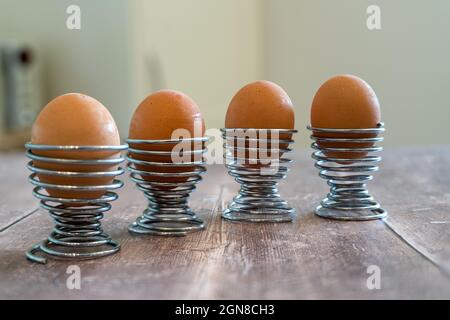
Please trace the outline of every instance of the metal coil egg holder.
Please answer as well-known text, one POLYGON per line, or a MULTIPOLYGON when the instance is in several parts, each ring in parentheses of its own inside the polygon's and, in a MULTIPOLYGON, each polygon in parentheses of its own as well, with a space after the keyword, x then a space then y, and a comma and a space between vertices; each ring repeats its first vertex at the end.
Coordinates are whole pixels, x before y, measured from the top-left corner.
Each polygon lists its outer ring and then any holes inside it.
POLYGON ((385 131, 384 124, 380 123, 377 128, 357 129, 331 129, 307 127, 312 133, 311 138, 314 142, 310 146, 315 150, 311 157, 316 160, 315 167, 319 169, 319 176, 327 181, 330 190, 326 197, 315 210, 316 214, 321 217, 342 220, 366 220, 381 219, 387 217, 387 211, 382 208, 368 192, 366 183, 374 178, 371 173, 379 170, 377 163, 381 161, 381 157, 374 154, 382 151, 382 147, 374 145, 384 140, 379 135, 385 131), (320 134, 325 134, 329 136, 337 136, 332 138, 321 137, 320 134), (354 157, 348 157, 348 153, 359 153, 354 157), (324 143, 332 143, 331 147, 322 146, 324 143), (355 137, 354 134, 367 136, 365 137, 355 137), (334 156, 329 155, 334 152, 334 156))
POLYGON ((163 236, 184 236, 191 232, 202 230, 205 226, 204 222, 192 211, 188 204, 190 193, 196 189, 196 184, 202 180, 201 175, 206 172, 205 162, 203 156, 206 151, 205 143, 209 140, 208 136, 202 138, 155 140, 128 139, 127 141, 130 145, 129 152, 127 157, 128 163, 127 167, 130 172, 131 180, 135 182, 139 190, 143 191, 144 195, 148 201, 148 205, 140 217, 129 226, 129 231, 136 234, 145 234, 163 236), (141 160, 133 158, 133 154, 155 157, 165 157, 172 156, 172 151, 160 151, 146 150, 141 147, 172 144, 174 146, 181 143, 202 143, 202 149, 183 150, 181 158, 188 156, 191 161, 170 162, 141 160), (150 166, 154 168, 167 169, 173 172, 158 172, 158 169, 144 170, 144 166, 150 166), (175 178, 185 181, 166 181, 175 178), (151 181, 152 177, 160 181, 151 181))
POLYGON ((92 172, 79 172, 52 170, 40 168, 33 163, 33 161, 43 162, 56 165, 75 165, 80 167, 85 166, 118 165, 124 161, 123 157, 100 159, 84 160, 48 157, 35 154, 32 151, 84 151, 88 152, 103 151, 115 151, 119 152, 126 149, 127 145, 113 146, 54 146, 38 145, 29 143, 25 145, 27 149, 27 157, 32 160, 26 166, 32 172, 28 179, 34 186, 33 195, 40 200, 40 206, 48 211, 55 224, 54 228, 48 238, 31 248, 26 254, 27 258, 31 261, 41 263, 46 263, 48 257, 56 259, 69 260, 80 260, 97 258, 113 254, 120 250, 120 245, 111 239, 102 229, 100 220, 102 219, 105 212, 109 211, 112 207, 110 203, 118 198, 117 194, 111 191, 122 187, 124 183, 114 178, 124 173, 123 169, 118 166, 117 170, 92 172), (114 180, 110 184, 84 186, 47 183, 40 181, 38 174, 63 178, 93 178, 110 177, 114 180), (51 196, 45 189, 61 191, 90 192, 105 192, 100 198, 65 198, 51 196))
POLYGON ((234 178, 240 185, 240 190, 222 214, 223 218, 231 221, 254 222, 292 222, 296 209, 289 207, 287 202, 280 195, 278 189, 279 181, 285 178, 289 170, 286 165, 293 161, 282 156, 293 151, 288 146, 294 142, 291 138, 292 134, 296 133, 296 130, 271 129, 221 129, 222 133, 225 164, 230 176, 234 178), (271 156, 269 167, 263 164, 259 156, 261 152, 271 156), (280 139, 281 134, 289 137, 280 139))

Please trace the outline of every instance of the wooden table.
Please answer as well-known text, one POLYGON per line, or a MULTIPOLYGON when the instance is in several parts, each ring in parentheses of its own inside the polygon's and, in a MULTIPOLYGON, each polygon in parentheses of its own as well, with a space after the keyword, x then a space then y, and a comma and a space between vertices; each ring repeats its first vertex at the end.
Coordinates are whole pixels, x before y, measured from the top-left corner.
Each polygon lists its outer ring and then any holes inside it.
POLYGON ((389 150, 385 151, 381 170, 370 184, 370 190, 389 212, 389 218, 384 221, 354 222, 340 222, 318 218, 313 213, 314 208, 327 191, 326 183, 318 177, 308 150, 300 151, 286 182, 280 185, 281 192, 297 210, 297 218, 294 223, 274 224, 231 223, 220 219, 220 212, 239 188, 222 166, 212 166, 192 198, 191 205, 207 221, 207 230, 179 238, 167 238, 147 236, 132 236, 127 231, 127 225, 139 215, 145 206, 144 198, 126 176, 126 184, 112 210, 103 221, 105 230, 123 245, 119 254, 100 259, 81 262, 51 261, 45 265, 29 263, 23 254, 28 248, 46 237, 51 229, 52 224, 46 212, 38 208, 38 201, 31 196, 31 186, 26 180, 25 158, 23 153, 1 154, 0 159, 0 298, 77 298, 212 299, 286 299, 345 298, 368 299, 391 298, 450 298, 450 146, 389 150), (68 290, 66 284, 68 266, 77 264, 81 270, 81 290, 68 290), (381 290, 369 290, 367 286, 367 268, 372 265, 379 266, 381 274, 381 290))

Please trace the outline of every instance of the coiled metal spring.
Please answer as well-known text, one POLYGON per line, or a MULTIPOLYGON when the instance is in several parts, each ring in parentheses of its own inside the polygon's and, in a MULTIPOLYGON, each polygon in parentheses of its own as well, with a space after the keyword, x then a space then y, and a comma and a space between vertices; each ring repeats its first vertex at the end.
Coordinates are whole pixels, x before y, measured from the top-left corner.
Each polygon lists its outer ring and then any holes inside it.
POLYGON ((28 179, 34 186, 33 195, 40 200, 40 206, 48 211, 55 224, 53 230, 46 240, 32 247, 26 254, 27 258, 31 261, 41 263, 46 263, 48 257, 59 259, 73 259, 80 260, 97 258, 109 255, 119 251, 120 245, 114 241, 102 230, 101 221, 105 212, 111 209, 111 202, 118 198, 117 194, 111 191, 123 186, 122 182, 114 178, 118 175, 123 174, 124 170, 118 166, 125 159, 121 156, 103 159, 83 160, 51 157, 35 154, 41 152, 98 152, 119 153, 127 148, 127 145, 115 146, 53 146, 39 145, 27 143, 27 157, 32 160, 26 166, 32 172, 28 179), (93 185, 92 181, 88 185, 74 184, 75 185, 51 181, 43 182, 41 176, 51 177, 56 180, 68 182, 72 179, 95 179, 104 178, 111 181, 110 183, 93 185), (91 192, 100 196, 96 198, 68 197, 51 196, 48 190, 54 193, 68 192, 81 194, 91 192), (60 167, 66 168, 72 165, 76 168, 91 167, 87 170, 66 171, 60 167), (89 172, 98 165, 101 171, 89 172), (36 163, 46 164, 47 170, 41 167, 36 163), (103 170, 105 166, 109 168, 117 166, 114 170, 103 170))
POLYGON ((137 220, 129 226, 129 231, 133 233, 166 236, 184 236, 190 232, 201 230, 205 227, 204 223, 191 209, 188 204, 189 194, 196 189, 196 184, 202 180, 201 175, 206 172, 205 162, 202 155, 206 152, 205 144, 208 140, 208 137, 177 140, 150 140, 128 139, 130 146, 127 158, 131 178, 137 185, 138 189, 143 192, 148 201, 148 206, 137 220), (172 151, 158 151, 158 145, 166 145, 189 144, 189 149, 191 144, 200 143, 202 147, 189 150, 183 150, 177 155, 185 161, 173 161, 169 160, 173 155, 172 151), (153 147, 151 151, 147 149, 153 147))
POLYGON ((380 123, 377 128, 357 129, 330 129, 307 127, 312 133, 311 138, 314 142, 310 146, 315 150, 311 157, 316 160, 315 167, 319 169, 319 176, 327 181, 330 191, 314 212, 320 217, 344 220, 368 220, 385 218, 388 214, 368 192, 366 183, 373 179, 372 173, 380 170, 377 163, 381 161, 381 156, 374 154, 382 151, 382 147, 374 145, 384 140, 379 135, 385 131, 384 124, 380 123))
POLYGON ((282 156, 293 151, 288 146, 295 141, 290 138, 297 130, 265 129, 221 129, 222 133, 224 152, 225 165, 230 175, 241 185, 238 195, 234 197, 232 201, 221 215, 225 219, 236 221, 259 222, 289 222, 293 220, 295 209, 290 207, 287 202, 280 195, 278 191, 279 181, 285 178, 289 170, 286 165, 293 161, 282 156))

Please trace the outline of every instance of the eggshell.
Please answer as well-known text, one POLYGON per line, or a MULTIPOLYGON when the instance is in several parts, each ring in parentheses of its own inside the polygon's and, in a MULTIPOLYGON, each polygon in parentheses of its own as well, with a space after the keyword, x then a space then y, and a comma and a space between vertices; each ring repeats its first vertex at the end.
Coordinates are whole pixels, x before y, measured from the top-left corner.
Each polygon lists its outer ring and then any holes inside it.
MULTIPOLYGON (((114 120, 108 110, 98 101, 91 97, 77 93, 69 93, 56 98, 46 105, 37 118, 32 128, 31 140, 32 144, 67 146, 115 146, 120 145, 120 136, 114 120)), ((120 156, 120 152, 114 151, 49 151, 33 150, 34 154, 53 158, 68 159, 81 159, 88 160, 103 159, 120 156)), ((40 181, 53 184, 85 186, 110 184, 114 179, 110 177, 88 178, 65 177, 42 174, 38 174, 40 181)), ((56 171, 83 172, 111 171, 117 169, 117 165, 81 165, 59 164, 43 161, 32 161, 35 166, 44 169, 56 171)), ((48 188, 47 192, 54 197, 81 199, 87 198, 92 199, 100 197, 106 192, 102 191, 89 192, 85 191, 63 191, 48 188)))
MULTIPOLYGON (((158 140, 179 139, 181 136, 174 136, 175 131, 183 128, 185 135, 181 138, 200 138, 204 136, 205 130, 205 124, 197 104, 188 96, 180 92, 173 90, 162 90, 152 94, 142 101, 135 111, 130 124, 129 135, 129 139, 158 140)), ((191 171, 196 168, 192 166, 184 167, 166 167, 146 165, 136 165, 137 169, 149 172, 164 173, 183 173, 191 171)), ((130 143, 130 147, 142 150, 159 151, 171 151, 177 144, 136 144, 130 143)), ((169 163, 173 163, 171 156, 145 155, 130 152, 130 157, 140 160, 152 162, 169 163)), ((189 179, 185 177, 159 177, 143 175, 143 178, 147 181, 173 183, 184 182, 189 179)), ((201 143, 184 143, 185 149, 198 150, 203 148, 205 144, 201 143)), ((198 155, 196 160, 193 156, 189 161, 202 160, 198 155)))
POLYGON ((294 129, 295 118, 293 106, 290 98, 287 94, 281 87, 274 83, 269 81, 257 81, 247 85, 240 89, 232 99, 229 105, 226 116, 225 125, 226 128, 244 128, 267 129, 294 129))
MULTIPOLYGON (((294 129, 295 121, 295 117, 294 108, 291 100, 287 93, 278 85, 269 81, 257 81, 247 85, 240 89, 232 99, 229 105, 226 116, 225 125, 226 128, 234 128, 275 129, 294 129)), ((251 155, 247 151, 244 157, 258 158, 259 160, 266 159, 266 156, 257 155, 251 155)), ((278 139, 292 139, 292 134, 280 134, 278 139)), ((276 148, 272 144, 258 146, 265 148, 276 148)), ((289 146, 285 143, 277 146, 282 149, 289 146)), ((247 142, 246 147, 251 146, 247 142)), ((270 151, 267 156, 271 157, 270 151)), ((277 138, 269 136, 268 138, 277 138)))
MULTIPOLYGON (((312 103, 311 112, 311 126, 317 128, 350 129, 376 128, 381 120, 379 101, 373 89, 363 80, 353 75, 338 75, 326 81, 319 89, 315 95, 312 103)), ((339 148, 352 148, 371 147, 374 143, 317 142, 322 147, 339 148)), ((354 138, 354 139, 375 137, 375 134, 349 134, 325 133, 313 132, 317 137, 338 138, 354 138)), ((325 152, 330 157, 355 159, 363 157, 368 153, 364 152, 325 152)))

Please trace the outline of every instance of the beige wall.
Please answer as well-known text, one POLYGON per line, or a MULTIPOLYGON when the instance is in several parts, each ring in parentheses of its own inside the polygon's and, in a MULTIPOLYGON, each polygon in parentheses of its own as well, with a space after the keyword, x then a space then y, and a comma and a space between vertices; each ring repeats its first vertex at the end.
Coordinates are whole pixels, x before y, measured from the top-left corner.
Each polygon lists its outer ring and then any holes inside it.
POLYGON ((49 98, 70 91, 83 92, 99 98, 111 111, 125 137, 130 117, 137 104, 150 92, 165 87, 184 91, 197 101, 205 117, 208 127, 221 127, 229 100, 239 88, 248 82, 263 78, 277 82, 287 90, 296 106, 299 145, 305 147, 310 143, 305 127, 308 122, 310 103, 315 92, 322 82, 333 75, 341 73, 354 73, 367 80, 376 91, 382 104, 382 114, 387 130, 385 146, 450 143, 450 95, 448 91, 450 84, 450 2, 446 0, 421 1, 353 0, 339 1, 323 0, 103 0, 0 0, 0 39, 16 37, 38 41, 45 55, 49 98), (70 31, 65 27, 66 9, 69 4, 79 4, 82 9, 82 31, 70 31), (366 7, 374 3, 380 5, 382 12, 382 31, 369 31, 366 27, 366 7))
POLYGON ((103 1, 81 0, 41 0, 37 1, 23 0, 0 0, 0 39, 12 38, 31 39, 40 45, 44 59, 46 72, 47 89, 47 99, 69 92, 81 92, 95 97, 109 108, 123 132, 128 123, 129 106, 132 102, 130 78, 131 74, 131 64, 129 40, 128 5, 126 0, 113 0, 103 1), (66 8, 72 4, 77 4, 81 6, 82 18, 81 30, 69 31, 66 27, 66 8))
POLYGON ((297 111, 297 127, 302 130, 298 137, 304 147, 309 143, 305 127, 309 119, 309 109, 314 94, 322 82, 333 75, 343 73, 352 73, 360 76, 369 82, 377 93, 382 106, 382 116, 387 128, 385 146, 393 146, 419 144, 435 144, 450 143, 450 0, 419 1, 397 0, 348 0, 344 1, 316 0, 266 0, 267 9, 265 33, 267 37, 265 63, 267 70, 266 76, 284 86, 295 102, 297 111), (377 4, 381 7, 382 27, 381 31, 369 31, 366 27, 366 7, 371 4, 377 4))
POLYGON ((227 105, 235 91, 246 83, 262 77, 263 73, 262 4, 259 0, 233 0, 221 1, 199 0, 105 0, 101 1, 83 0, 0 0, 0 38, 30 38, 40 44, 46 59, 48 94, 48 99, 66 92, 83 92, 99 99, 110 109, 124 137, 133 111, 139 102, 150 93, 161 88, 177 89, 190 95, 200 106, 208 127, 222 127, 227 105), (64 25, 67 17, 66 8, 72 4, 80 5, 82 12, 82 30, 70 32, 64 25))
POLYGON ((263 77, 263 65, 262 2, 258 0, 229 0, 225 1, 195 0, 184 1, 176 0, 138 0, 133 2, 133 40, 135 45, 134 56, 137 74, 135 78, 137 82, 136 91, 137 103, 152 91, 163 88, 169 88, 179 90, 191 96, 199 104, 208 128, 223 128, 226 110, 229 102, 236 91, 246 83, 263 77))

